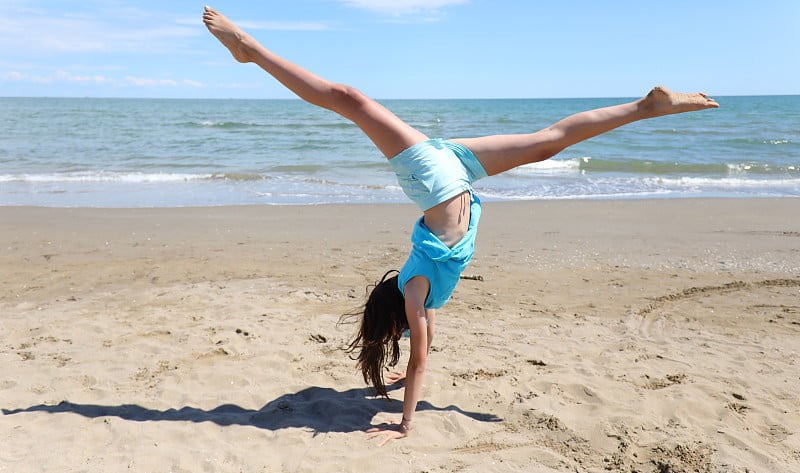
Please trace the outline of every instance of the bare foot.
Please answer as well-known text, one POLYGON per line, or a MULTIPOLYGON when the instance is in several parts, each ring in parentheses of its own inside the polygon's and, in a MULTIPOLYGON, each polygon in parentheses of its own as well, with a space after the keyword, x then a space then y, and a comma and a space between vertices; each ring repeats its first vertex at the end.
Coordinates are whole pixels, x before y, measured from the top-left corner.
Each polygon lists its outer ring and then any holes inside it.
POLYGON ((236 60, 243 63, 251 62, 252 60, 248 52, 249 48, 246 43, 252 39, 223 15, 208 6, 204 6, 203 21, 209 30, 231 53, 236 60))
POLYGON ((652 117, 720 107, 718 103, 703 93, 681 93, 673 92, 662 86, 657 86, 651 90, 649 94, 640 101, 642 109, 648 117, 652 117))

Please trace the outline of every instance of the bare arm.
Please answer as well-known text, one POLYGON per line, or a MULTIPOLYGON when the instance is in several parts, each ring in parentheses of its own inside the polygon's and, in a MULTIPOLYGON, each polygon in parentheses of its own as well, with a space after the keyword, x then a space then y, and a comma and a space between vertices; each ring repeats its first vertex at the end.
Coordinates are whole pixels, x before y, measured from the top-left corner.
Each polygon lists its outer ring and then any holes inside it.
MULTIPOLYGON (((431 350, 432 342, 434 336, 435 324, 435 315, 436 313, 434 309, 426 309, 427 337, 427 353, 429 354, 431 350)), ((392 384, 397 383, 406 379, 406 370, 395 370, 385 376, 392 384)))
POLYGON ((410 423, 416 410, 416 407, 421 395, 428 354, 432 339, 432 328, 429 324, 430 320, 428 316, 431 311, 426 311, 424 305, 430 284, 427 279, 418 276, 410 280, 405 287, 405 308, 411 334, 410 339, 410 354, 406 374, 403 413, 401 428, 405 430, 410 430, 410 423))
POLYGON ((430 353, 431 348, 435 330, 435 309, 426 309, 427 329, 427 353, 430 353))
POLYGON ((424 305, 429 289, 429 283, 426 278, 418 276, 411 279, 405 286, 405 310, 410 332, 410 354, 405 377, 405 386, 403 408, 403 416, 399 424, 388 428, 375 428, 370 430, 369 438, 382 436, 381 446, 391 440, 407 436, 412 429, 411 422, 421 395, 427 361, 428 352, 431 344, 433 332, 433 319, 434 311, 425 309, 424 305))

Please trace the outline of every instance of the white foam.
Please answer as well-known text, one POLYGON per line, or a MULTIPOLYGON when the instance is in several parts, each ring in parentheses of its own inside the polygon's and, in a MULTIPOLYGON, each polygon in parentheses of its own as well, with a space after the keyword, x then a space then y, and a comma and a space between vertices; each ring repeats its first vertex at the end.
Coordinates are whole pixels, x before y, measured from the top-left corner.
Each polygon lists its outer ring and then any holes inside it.
POLYGON ((103 182, 139 183, 156 182, 178 182, 211 179, 215 176, 210 174, 164 173, 112 172, 73 172, 71 173, 57 173, 0 175, 0 182, 57 183, 80 183, 103 182))
POLYGON ((785 188, 796 187, 800 191, 800 179, 765 179, 725 178, 679 177, 681 178, 649 178, 645 180, 657 185, 681 187, 693 187, 707 189, 729 188, 734 190, 745 187, 752 188, 785 188))
POLYGON ((588 157, 581 158, 559 159, 551 159, 535 163, 528 164, 521 166, 509 171, 510 174, 525 175, 547 174, 572 173, 580 171, 580 166, 581 162, 587 162, 592 158, 588 157))

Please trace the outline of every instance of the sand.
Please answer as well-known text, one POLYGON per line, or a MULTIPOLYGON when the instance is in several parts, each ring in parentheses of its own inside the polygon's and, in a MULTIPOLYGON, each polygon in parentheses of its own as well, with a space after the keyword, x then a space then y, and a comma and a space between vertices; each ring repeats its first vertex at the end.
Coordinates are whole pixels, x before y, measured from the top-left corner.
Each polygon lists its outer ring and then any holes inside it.
POLYGON ((354 331, 353 325, 336 326, 339 316, 362 303, 366 286, 403 261, 416 210, 410 205, 277 207, 263 206, 169 209, 92 209, 0 208, 0 472, 228 472, 456 472, 793 472, 800 471, 800 199, 590 201, 485 203, 475 258, 452 301, 439 312, 437 330, 413 435, 380 448, 363 431, 399 416, 403 389, 391 390, 392 402, 375 398, 341 348, 354 331))

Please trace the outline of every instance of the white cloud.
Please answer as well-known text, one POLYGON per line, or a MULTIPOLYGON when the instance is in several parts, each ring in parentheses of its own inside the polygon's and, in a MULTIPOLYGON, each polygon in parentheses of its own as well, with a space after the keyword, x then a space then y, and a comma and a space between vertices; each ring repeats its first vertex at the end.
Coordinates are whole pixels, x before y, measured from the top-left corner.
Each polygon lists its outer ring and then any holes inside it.
POLYGON ((0 74, 0 81, 27 83, 42 85, 48 85, 60 83, 94 84, 97 85, 130 85, 140 87, 191 87, 195 88, 204 87, 204 84, 198 81, 187 79, 178 80, 170 79, 147 78, 127 76, 123 79, 114 78, 101 75, 76 75, 64 70, 59 70, 54 73, 49 75, 45 75, 24 73, 17 71, 11 71, 0 74))
POLYGON ((198 21, 193 27, 184 23, 179 19, 166 19, 149 13, 133 14, 129 11, 116 11, 96 12, 91 14, 59 13, 37 10, 17 10, 0 17, 0 50, 12 51, 19 54, 45 54, 103 52, 113 53, 122 52, 135 52, 151 54, 155 52, 171 52, 185 45, 184 40, 204 34, 198 21), (35 31, 36 35, 31 35, 31 31, 35 31), (132 18, 139 20, 133 23, 132 18))
POLYGON ((128 84, 143 87, 181 87, 185 86, 194 87, 203 87, 202 83, 197 81, 185 79, 184 80, 162 79, 143 78, 130 76, 126 76, 125 80, 128 84))
POLYGON ((112 83, 113 80, 101 75, 74 75, 68 72, 61 70, 57 70, 54 74, 46 75, 23 73, 16 71, 7 72, 0 75, 0 80, 15 82, 24 82, 36 84, 51 84, 60 82, 87 83, 94 83, 98 84, 107 83, 112 83))
POLYGON ((0 80, 4 81, 13 82, 27 82, 37 84, 49 84, 53 82, 55 78, 51 76, 50 77, 37 75, 33 74, 27 74, 21 73, 17 71, 10 71, 0 75, 0 80))
MULTIPOLYGON (((187 16, 167 17, 151 12, 127 9, 94 12, 85 14, 62 14, 33 10, 21 10, 0 17, 0 51, 11 51, 15 53, 40 56, 70 53, 100 53, 167 54, 180 54, 195 50, 192 41, 207 34, 198 16, 193 19, 187 16), (37 31, 31 36, 30 31, 37 31)), ((278 21, 258 22, 241 22, 240 26, 249 29, 296 31, 318 31, 330 29, 327 25, 317 22, 282 22, 278 21)))
POLYGON ((310 22, 292 22, 270 21, 264 22, 242 21, 237 23, 243 30, 259 30, 282 31, 319 31, 330 30, 329 26, 322 23, 310 22))
POLYGON ((404 15, 409 14, 438 12, 441 8, 455 5, 466 4, 470 0, 340 0, 343 4, 350 7, 366 9, 396 15, 404 15))
POLYGON ((58 70, 56 74, 56 79, 65 81, 69 82, 86 83, 91 83, 100 84, 109 83, 113 82, 113 80, 101 75, 74 75, 68 72, 62 70, 58 70))

